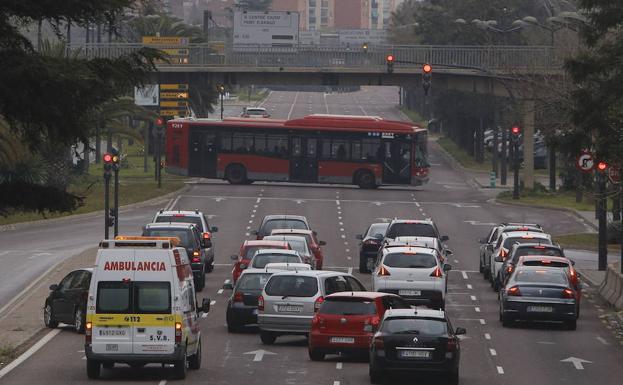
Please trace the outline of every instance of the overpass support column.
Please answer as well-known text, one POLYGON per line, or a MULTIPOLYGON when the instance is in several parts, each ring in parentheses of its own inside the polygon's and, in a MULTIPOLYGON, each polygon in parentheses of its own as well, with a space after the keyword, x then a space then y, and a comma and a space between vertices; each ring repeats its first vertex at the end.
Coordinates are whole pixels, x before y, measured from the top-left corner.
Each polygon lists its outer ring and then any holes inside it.
POLYGON ((535 120, 535 104, 534 100, 525 100, 522 102, 523 124, 523 161, 524 165, 522 178, 525 189, 530 190, 534 189, 534 140, 535 126, 534 128, 535 120))

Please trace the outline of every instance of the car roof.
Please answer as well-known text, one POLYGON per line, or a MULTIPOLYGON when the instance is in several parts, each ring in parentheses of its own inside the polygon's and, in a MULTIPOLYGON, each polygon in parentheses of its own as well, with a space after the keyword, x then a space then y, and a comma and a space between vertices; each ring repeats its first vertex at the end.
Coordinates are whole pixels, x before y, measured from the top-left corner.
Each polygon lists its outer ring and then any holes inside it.
POLYGON ((84 271, 91 272, 91 274, 94 270, 94 268, 90 267, 87 267, 83 268, 77 268, 74 270, 72 271, 84 271))
POLYGON ((297 250, 277 249, 260 249, 255 252, 254 255, 255 256, 259 254, 274 254, 289 255, 293 255, 300 256, 300 255, 297 250))
POLYGON ((264 268, 256 268, 248 267, 247 269, 243 270, 240 276, 241 278, 243 275, 258 274, 272 274, 272 272, 270 271, 266 271, 266 269, 264 268))
POLYGON ((147 228, 177 228, 188 229, 192 227, 196 227, 196 225, 192 223, 176 222, 158 222, 154 223, 150 223, 144 226, 147 228))
POLYGON ((397 247, 383 248, 383 249, 387 254, 394 253, 422 253, 426 254, 435 255, 436 250, 432 248, 423 247, 419 246, 395 246, 397 247))
POLYGON ((520 243, 513 245, 513 248, 519 249, 520 248, 528 248, 533 247, 555 249, 562 251, 562 247, 558 245, 550 244, 545 244, 537 242, 533 242, 535 243, 520 243))
POLYGON ((294 239, 297 240, 301 240, 306 242, 306 239, 304 235, 300 234, 272 234, 264 237, 264 238, 268 238, 268 240, 276 240, 273 238, 279 237, 279 238, 284 240, 285 241, 294 239))
POLYGON ((186 216, 201 216, 203 212, 196 210, 191 210, 193 211, 187 210, 170 210, 164 211, 166 210, 161 210, 157 212, 157 215, 169 215, 182 214, 186 216))
POLYGON ((271 235, 283 235, 281 234, 274 234, 277 233, 283 233, 302 234, 306 234, 310 235, 313 234, 313 230, 305 229, 274 229, 271 231, 271 235))
POLYGON ((431 224, 432 226, 433 222, 434 221, 427 219, 423 219, 425 220, 419 219, 402 219, 394 218, 391 222, 391 224, 396 223, 412 223, 431 224))
POLYGON ((560 262, 571 263, 569 258, 565 257, 556 256, 536 255, 528 255, 524 256, 520 256, 519 261, 541 260, 546 259, 552 261, 556 261, 560 262))
POLYGON ((393 297, 398 297, 398 295, 389 293, 375 292, 353 291, 355 292, 339 292, 331 294, 325 297, 325 299, 334 298, 340 298, 344 297, 348 298, 357 297, 362 298, 373 299, 390 296, 393 297))
POLYGON ((245 110, 249 111, 250 110, 266 111, 266 108, 262 107, 247 106, 249 107, 245 107, 245 110))
POLYGON ((529 236, 533 238, 547 239, 551 239, 551 235, 546 233, 541 232, 521 231, 510 231, 512 232, 503 233, 503 237, 509 238, 510 237, 516 237, 529 236))
POLYGON ((349 275, 348 273, 344 273, 340 272, 323 270, 309 270, 303 271, 284 271, 273 274, 273 276, 293 275, 313 277, 319 277, 343 275, 349 275))
POLYGON ((278 263, 269 263, 265 265, 264 269, 266 272, 283 271, 297 271, 298 269, 305 270, 311 270, 311 265, 304 263, 284 263, 280 262, 278 263))
POLYGON ((263 222, 270 220, 281 219, 292 220, 296 220, 303 221, 307 223, 307 218, 304 216, 297 215, 279 214, 275 214, 271 215, 266 215, 263 220, 263 222))
POLYGON ((389 309, 385 312, 384 319, 391 318, 395 318, 399 317, 401 318, 405 317, 414 318, 437 318, 441 320, 445 320, 445 313, 443 310, 439 310, 419 308, 413 308, 411 309, 389 309))
POLYGON ((288 243, 284 241, 272 240, 267 240, 261 239, 263 240, 245 240, 242 247, 259 246, 284 246, 288 243))

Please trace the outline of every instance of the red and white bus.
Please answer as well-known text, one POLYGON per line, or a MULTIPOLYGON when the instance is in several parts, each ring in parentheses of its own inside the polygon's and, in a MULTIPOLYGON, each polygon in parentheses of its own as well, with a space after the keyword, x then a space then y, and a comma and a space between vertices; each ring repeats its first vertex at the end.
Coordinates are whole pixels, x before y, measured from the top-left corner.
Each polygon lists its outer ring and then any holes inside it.
POLYGON ((181 175, 225 179, 234 184, 251 183, 255 180, 355 184, 363 188, 372 188, 385 184, 422 185, 428 181, 429 165, 427 158, 427 130, 406 122, 394 121, 370 116, 326 115, 316 114, 293 120, 227 118, 223 120, 201 119, 177 119, 168 121, 166 137, 167 172, 181 175))

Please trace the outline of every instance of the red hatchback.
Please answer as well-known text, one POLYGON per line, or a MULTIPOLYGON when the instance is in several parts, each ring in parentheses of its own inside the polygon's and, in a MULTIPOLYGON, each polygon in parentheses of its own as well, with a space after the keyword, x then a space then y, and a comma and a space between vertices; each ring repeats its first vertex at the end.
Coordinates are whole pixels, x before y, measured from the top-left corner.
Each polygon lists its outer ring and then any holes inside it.
POLYGON ((242 273, 243 270, 247 268, 253 256, 258 250, 267 249, 283 249, 290 250, 290 245, 286 242, 278 241, 250 240, 246 240, 242 245, 239 252, 239 255, 232 255, 231 258, 236 261, 233 267, 232 272, 233 283, 235 284, 242 273))
POLYGON ((406 309, 411 308, 402 298, 394 294, 374 292, 339 292, 325 297, 324 301, 313 319, 308 341, 309 356, 311 360, 322 360, 326 354, 333 354, 341 352, 368 352, 373 335, 376 332, 386 310, 391 309, 406 309))
POLYGON ((271 235, 297 235, 304 236, 307 242, 308 248, 312 251, 315 260, 313 265, 316 270, 322 270, 324 255, 321 246, 327 245, 325 241, 320 241, 318 240, 315 232, 311 230, 297 229, 275 229, 271 231, 271 235))

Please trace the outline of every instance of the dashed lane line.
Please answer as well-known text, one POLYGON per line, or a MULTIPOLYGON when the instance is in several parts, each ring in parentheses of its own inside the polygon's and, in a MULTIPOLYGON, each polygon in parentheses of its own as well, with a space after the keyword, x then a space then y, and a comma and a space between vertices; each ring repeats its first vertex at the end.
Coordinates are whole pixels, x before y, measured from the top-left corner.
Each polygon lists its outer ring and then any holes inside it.
POLYGON ((497 366, 497 370, 498 374, 504 374, 504 370, 502 366, 497 366))
POLYGON ((491 340, 491 335, 488 333, 484 333, 484 338, 487 340, 491 340))
POLYGON ((223 289, 219 289, 217 292, 218 294, 222 294, 224 290, 223 289))
POLYGON ((337 362, 336 365, 336 369, 341 370, 343 367, 343 363, 341 362, 337 362))
POLYGON ((471 289, 469 290, 473 289, 473 286, 470 284, 465 285, 467 286, 467 289, 471 289))
POLYGON ((490 348, 489 351, 492 357, 493 356, 497 356, 497 353, 495 349, 490 348))
POLYGON ((465 270, 461 271, 461 272, 463 279, 467 280, 468 278, 467 272, 465 270))
POLYGON ((471 295, 470 298, 472 301, 477 301, 477 297, 473 295, 471 295))

